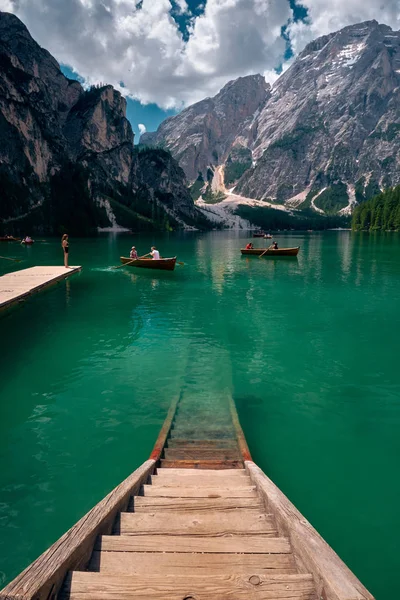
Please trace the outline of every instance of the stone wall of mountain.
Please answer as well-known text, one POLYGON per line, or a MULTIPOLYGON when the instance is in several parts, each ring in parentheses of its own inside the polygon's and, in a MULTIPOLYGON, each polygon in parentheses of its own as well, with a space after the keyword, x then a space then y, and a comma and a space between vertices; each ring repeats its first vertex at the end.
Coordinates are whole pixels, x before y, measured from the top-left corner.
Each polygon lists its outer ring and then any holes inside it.
POLYGON ((258 74, 231 82, 214 98, 195 104, 161 125, 157 133, 147 137, 147 142, 167 146, 178 160, 190 179, 195 179, 199 170, 206 177, 206 169, 221 165, 229 169, 231 185, 232 174, 238 173, 234 194, 287 206, 297 210, 310 209, 321 214, 347 214, 358 201, 369 197, 381 189, 400 183, 400 33, 373 20, 349 27, 318 39, 308 45, 284 74, 269 89, 258 74), (251 150, 252 162, 245 171, 231 159, 240 148, 251 150), (241 106, 234 119, 228 108, 232 102, 232 92, 235 106, 241 106))
POLYGON ((131 126, 126 117, 126 101, 111 85, 84 91, 78 82, 67 79, 62 73, 56 60, 33 40, 26 28, 16 16, 0 12, 0 181, 0 226, 3 231, 24 234, 28 232, 59 233, 67 229, 70 233, 88 234, 99 227, 122 226, 135 229, 174 228, 189 226, 205 226, 204 219, 194 205, 188 190, 184 172, 168 152, 157 149, 140 150, 133 144, 134 138, 131 126))
POLYGON ((179 162, 190 180, 196 179, 199 173, 206 177, 208 167, 222 164, 226 161, 233 146, 240 142, 245 146, 253 144, 257 134, 255 116, 259 110, 270 96, 270 87, 261 75, 255 75, 240 78, 225 85, 223 89, 213 98, 208 98, 189 107, 177 115, 166 119, 155 133, 146 133, 141 136, 140 143, 148 145, 167 147, 179 162))

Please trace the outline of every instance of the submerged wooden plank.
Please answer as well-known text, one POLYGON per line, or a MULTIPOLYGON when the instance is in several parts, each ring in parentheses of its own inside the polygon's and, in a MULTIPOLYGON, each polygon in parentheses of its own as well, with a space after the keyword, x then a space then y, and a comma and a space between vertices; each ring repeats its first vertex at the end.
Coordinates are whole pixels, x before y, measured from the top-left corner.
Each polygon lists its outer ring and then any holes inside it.
POLYGON ((138 512, 153 512, 156 510, 166 510, 183 512, 193 510, 201 511, 216 510, 249 509, 256 509, 261 512, 264 508, 262 502, 256 498, 174 498, 139 496, 135 496, 129 506, 129 509, 138 512))
POLYGON ((194 460, 174 460, 160 459, 161 467, 166 468, 173 468, 180 467, 206 469, 211 469, 222 470, 235 468, 242 469, 243 467, 243 460, 210 460, 206 459, 194 460))
POLYGON ((42 267, 33 267, 9 273, 0 277, 0 310, 10 307, 20 301, 24 300, 31 295, 80 271, 82 266, 76 266, 67 268, 63 266, 46 266, 42 267))
POLYGON ((218 537, 203 538, 199 536, 150 535, 134 536, 114 536, 104 535, 98 539, 95 546, 96 550, 119 552, 159 552, 161 548, 163 552, 177 552, 224 553, 234 553, 255 554, 259 553, 276 554, 290 553, 291 549, 287 538, 273 537, 268 537, 262 534, 250 534, 246 536, 218 537))
POLYGON ((132 494, 136 494, 155 466, 155 460, 148 460, 112 491, 35 561, 0 592, 0 600, 23 599, 47 600, 51 594, 55 596, 67 572, 73 569, 84 568, 89 560, 97 536, 110 532, 118 512, 126 508, 132 494))
POLYGON ((169 448, 176 447, 182 447, 180 446, 189 447, 196 446, 212 448, 213 447, 221 447, 219 448, 232 447, 237 448, 238 446, 236 440, 232 439, 222 439, 218 440, 202 439, 189 439, 171 438, 167 440, 167 445, 169 448))
POLYGON ((166 448, 164 451, 164 458, 171 461, 176 460, 216 460, 220 461, 235 460, 241 460, 240 454, 237 448, 225 448, 220 449, 212 448, 213 449, 194 447, 196 448, 166 448))
POLYGON ((262 573, 255 574, 249 577, 241 575, 180 576, 161 576, 154 572, 141 576, 127 576, 80 572, 74 572, 69 576, 61 598, 72 600, 137 600, 179 600, 196 598, 196 600, 260 600, 316 600, 313 581, 311 575, 266 575, 262 573))
POLYGON ((144 496, 174 497, 189 498, 216 498, 223 497, 234 498, 247 497, 256 498, 258 497, 255 486, 232 487, 206 487, 202 485, 195 487, 181 487, 177 486, 173 487, 148 485, 143 485, 144 496))
POLYGON ((158 577, 162 574, 188 576, 200 574, 208 575, 212 573, 219 575, 226 574, 248 574, 250 577, 252 573, 297 573, 294 559, 292 554, 245 554, 177 553, 122 552, 94 551, 90 562, 89 570, 104 573, 127 575, 143 575, 156 572, 158 577))
POLYGON ((318 595, 326 600, 374 600, 372 596, 334 551, 295 507, 275 484, 267 477, 259 467, 252 462, 246 462, 246 466, 252 479, 265 499, 269 509, 275 516, 280 534, 289 537, 296 558, 302 567, 313 574, 318 595))
POLYGON ((275 524, 269 515, 255 511, 238 509, 225 512, 221 511, 195 512, 179 514, 157 510, 153 513, 132 513, 122 512, 120 516, 120 535, 164 535, 162 534, 211 536, 218 535, 243 535, 255 533, 276 536, 275 524))

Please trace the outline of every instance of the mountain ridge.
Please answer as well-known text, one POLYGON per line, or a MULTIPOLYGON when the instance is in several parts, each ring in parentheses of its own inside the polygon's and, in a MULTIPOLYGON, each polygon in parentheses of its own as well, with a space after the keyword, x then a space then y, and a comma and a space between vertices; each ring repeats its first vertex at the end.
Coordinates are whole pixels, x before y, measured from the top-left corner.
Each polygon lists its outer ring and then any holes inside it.
MULTIPOLYGON (((208 111, 201 113, 202 105, 198 103, 168 119, 168 128, 161 124, 156 134, 151 134, 147 141, 165 145, 178 160, 192 182, 200 171, 205 182, 211 179, 218 167, 228 168, 238 175, 235 185, 235 193, 247 198, 276 204, 292 210, 311 210, 322 215, 349 214, 356 203, 370 197, 381 189, 399 184, 400 177, 400 33, 373 20, 349 26, 310 42, 272 87, 266 85, 264 95, 255 107, 249 104, 244 109, 245 118, 234 121, 226 113, 218 115, 215 105, 217 97, 208 100, 208 111), (252 152, 247 168, 243 174, 232 159, 232 152, 237 152, 237 147, 252 152), (196 141, 208 140, 208 159, 216 151, 214 160, 192 160, 199 150, 196 141), (191 113, 197 116, 196 124, 192 119, 189 130, 183 126, 191 113), (208 128, 210 105, 213 111, 212 129, 208 128), (217 150, 220 146, 225 150, 219 155, 217 150)), ((247 88, 259 86, 261 75, 247 76, 247 88)), ((228 84, 235 89, 237 80, 228 84)), ((245 103, 244 97, 238 101, 245 103)))
POLYGON ((14 15, 0 11, 0 132, 2 136, 2 145, 0 149, 0 226, 3 231, 26 234, 26 231, 56 234, 66 230, 70 233, 83 234, 95 232, 97 228, 160 229, 206 227, 207 223, 194 204, 188 190, 184 172, 168 152, 155 149, 140 150, 134 146, 134 135, 130 123, 126 117, 126 100, 110 85, 97 86, 85 91, 79 83, 64 77, 55 58, 34 41, 25 25, 14 15))

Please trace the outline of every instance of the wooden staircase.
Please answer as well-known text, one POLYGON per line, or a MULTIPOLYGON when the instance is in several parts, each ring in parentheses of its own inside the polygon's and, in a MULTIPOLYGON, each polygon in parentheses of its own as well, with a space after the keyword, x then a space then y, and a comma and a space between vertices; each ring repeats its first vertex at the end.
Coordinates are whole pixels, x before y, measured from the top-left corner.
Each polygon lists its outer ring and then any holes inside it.
MULTIPOLYGON (((174 600, 193 599, 242 599, 317 600, 312 574, 299 573, 288 539, 279 536, 274 517, 267 512, 262 499, 244 468, 222 469, 159 468, 148 484, 143 486, 142 495, 132 497, 128 512, 122 512, 113 535, 100 537, 96 544, 89 565, 89 572, 76 571, 68 575, 61 598, 73 600, 156 599, 174 600)), ((187 459, 185 451, 183 460, 186 468, 187 459)))
POLYGON ((374 600, 372 596, 308 522, 252 460, 232 400, 207 407, 207 399, 194 409, 191 403, 181 401, 172 404, 150 458, 90 511, 12 582, 0 592, 0 600, 192 600, 374 600))

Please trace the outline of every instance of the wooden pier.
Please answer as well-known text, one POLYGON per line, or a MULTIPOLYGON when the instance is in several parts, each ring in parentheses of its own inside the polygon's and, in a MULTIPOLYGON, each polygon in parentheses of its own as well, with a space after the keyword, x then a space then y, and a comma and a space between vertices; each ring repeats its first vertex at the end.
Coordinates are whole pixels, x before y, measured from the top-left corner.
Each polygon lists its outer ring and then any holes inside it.
POLYGON ((150 458, 88 513, 59 540, 0 593, 0 600, 131 600, 374 600, 371 595, 309 523, 252 460, 232 400, 210 412, 211 406, 194 408, 190 403, 174 402, 150 458))
POLYGON ((71 275, 81 270, 81 266, 75 266, 66 268, 63 266, 38 266, 9 273, 0 277, 0 310, 10 307, 15 304, 26 299, 31 295, 55 283, 65 279, 71 275))

